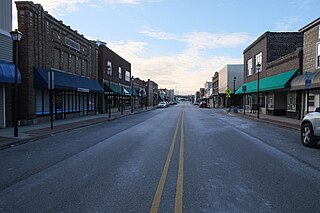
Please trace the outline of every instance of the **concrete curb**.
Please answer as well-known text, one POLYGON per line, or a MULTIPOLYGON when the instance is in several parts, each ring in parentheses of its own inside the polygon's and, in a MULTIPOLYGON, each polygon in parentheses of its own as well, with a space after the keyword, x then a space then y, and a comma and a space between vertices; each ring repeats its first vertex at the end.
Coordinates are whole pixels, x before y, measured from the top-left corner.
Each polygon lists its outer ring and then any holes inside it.
POLYGON ((242 114, 232 113, 233 114, 236 116, 257 121, 260 122, 267 123, 275 125, 282 127, 287 127, 285 128, 293 129, 299 131, 300 131, 300 125, 289 123, 287 122, 274 120, 266 118, 261 118, 259 119, 255 117, 251 116, 247 116, 242 114))

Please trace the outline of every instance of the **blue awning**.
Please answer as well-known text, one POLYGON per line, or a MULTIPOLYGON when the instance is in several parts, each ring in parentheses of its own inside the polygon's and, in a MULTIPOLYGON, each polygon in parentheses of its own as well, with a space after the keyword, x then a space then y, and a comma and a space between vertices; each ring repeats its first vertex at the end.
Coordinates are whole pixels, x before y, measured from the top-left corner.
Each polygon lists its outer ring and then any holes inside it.
POLYGON ((34 68, 34 87, 37 88, 48 88, 48 74, 49 70, 54 72, 54 88, 57 89, 63 89, 74 90, 82 92, 93 92, 104 93, 104 90, 97 81, 84 77, 72 74, 61 72, 59 71, 42 69, 38 68, 34 68))
MULTIPOLYGON (((0 82, 3 83, 15 83, 15 65, 9 62, 4 61, 0 60, 0 82)), ((18 71, 18 83, 21 83, 21 74, 19 70, 18 71)))

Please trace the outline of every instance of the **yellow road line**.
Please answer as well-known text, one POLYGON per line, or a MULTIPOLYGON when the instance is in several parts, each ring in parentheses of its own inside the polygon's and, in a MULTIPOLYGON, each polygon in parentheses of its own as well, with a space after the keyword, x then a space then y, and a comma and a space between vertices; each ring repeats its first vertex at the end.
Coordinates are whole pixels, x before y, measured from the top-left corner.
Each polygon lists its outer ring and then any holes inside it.
POLYGON ((175 208, 174 212, 177 213, 182 213, 183 203, 183 177, 184 159, 184 127, 183 129, 184 121, 184 111, 182 115, 181 128, 180 146, 179 163, 178 173, 177 182, 177 186, 175 202, 175 208))
POLYGON ((150 208, 150 213, 157 213, 159 208, 162 194, 168 171, 174 148, 178 131, 179 125, 180 120, 182 113, 181 113, 177 122, 175 131, 171 145, 169 151, 164 168, 158 185, 157 190, 154 197, 151 209, 150 208))

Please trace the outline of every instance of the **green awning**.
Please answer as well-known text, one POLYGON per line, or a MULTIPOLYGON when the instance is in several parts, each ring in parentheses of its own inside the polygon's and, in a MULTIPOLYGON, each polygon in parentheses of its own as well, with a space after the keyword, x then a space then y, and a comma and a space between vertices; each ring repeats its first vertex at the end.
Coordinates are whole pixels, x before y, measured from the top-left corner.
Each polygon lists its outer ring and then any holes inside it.
MULTIPOLYGON (((259 91, 269 91, 281 89, 289 88, 292 79, 297 76, 298 73, 296 68, 295 70, 293 70, 276 75, 260 79, 259 82, 259 91)), ((247 90, 246 93, 252 93, 257 92, 258 84, 257 80, 254 81, 250 82, 249 82, 242 85, 236 92, 236 94, 243 94, 242 87, 243 86, 247 86, 247 90)))
POLYGON ((105 82, 105 92, 109 93, 107 94, 116 95, 121 95, 121 89, 120 85, 111 83, 110 86, 110 88, 107 82, 105 82))
MULTIPOLYGON (((132 95, 132 91, 130 87, 122 86, 121 86, 117 84, 111 83, 110 86, 110 88, 107 82, 105 82, 105 92, 108 94, 115 95, 119 95, 130 96, 132 95)), ((138 95, 136 91, 134 89, 133 91, 133 96, 137 96, 138 95)))

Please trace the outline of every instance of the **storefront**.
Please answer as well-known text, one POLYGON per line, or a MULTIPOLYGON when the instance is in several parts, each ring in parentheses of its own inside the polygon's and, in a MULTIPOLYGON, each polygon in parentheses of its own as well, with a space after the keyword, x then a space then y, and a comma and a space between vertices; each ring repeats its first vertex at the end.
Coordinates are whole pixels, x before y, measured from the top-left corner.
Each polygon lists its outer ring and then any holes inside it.
MULTIPOLYGON (((278 115, 287 115, 288 103, 287 99, 289 92, 288 92, 292 79, 297 76, 299 70, 295 69, 287 72, 264 78, 259 80, 259 105, 260 109, 263 114, 278 115)), ((244 98, 246 109, 256 109, 258 105, 257 90, 258 86, 258 82, 257 80, 249 82, 242 85, 236 92, 236 94, 243 94, 242 86, 246 86, 247 90, 244 98)))
MULTIPOLYGON (((0 128, 6 128, 7 118, 7 113, 10 112, 12 107, 8 107, 8 105, 7 100, 10 98, 11 101, 11 97, 8 97, 11 95, 6 94, 8 89, 11 89, 12 87, 8 85, 13 85, 15 82, 15 65, 9 62, 4 61, 0 60, 0 128)), ((19 69, 18 71, 18 82, 20 85, 21 81, 21 75, 19 69)))
POLYGON ((307 77, 306 76, 306 72, 302 75, 298 76, 292 80, 291 85, 290 92, 288 96, 288 97, 291 101, 290 106, 292 111, 297 114, 297 116, 301 119, 302 119, 304 115, 315 110, 315 108, 320 106, 320 71, 310 71, 310 76, 311 82, 309 92, 309 96, 308 98, 307 92, 306 81, 307 77))
POLYGON ((133 107, 136 103, 136 98, 138 95, 137 91, 130 88, 126 86, 110 82, 111 83, 105 82, 105 97, 104 95, 105 103, 105 111, 108 112, 109 103, 111 110, 116 109, 119 111, 125 110, 130 108, 131 110, 131 102, 133 105, 133 107))
POLYGON ((48 70, 36 68, 34 70, 34 81, 36 109, 36 116, 39 118, 45 118, 49 115, 50 111, 50 99, 48 87, 48 75, 49 71, 54 72, 54 78, 53 103, 54 109, 53 107, 54 116, 56 120, 61 119, 66 119, 72 117, 86 116, 88 115, 95 114, 96 112, 97 103, 96 102, 98 93, 104 93, 104 91, 97 81, 81 76, 59 71, 53 70, 48 70))

